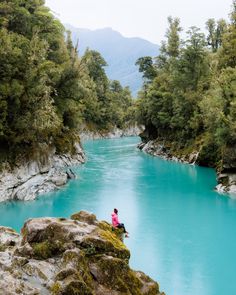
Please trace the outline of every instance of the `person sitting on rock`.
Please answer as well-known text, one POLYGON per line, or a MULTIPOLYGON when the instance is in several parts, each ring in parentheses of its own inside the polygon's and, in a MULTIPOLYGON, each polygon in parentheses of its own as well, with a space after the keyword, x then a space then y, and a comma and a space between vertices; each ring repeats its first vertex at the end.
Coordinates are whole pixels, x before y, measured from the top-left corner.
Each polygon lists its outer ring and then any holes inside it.
POLYGON ((119 222, 118 215, 118 210, 115 208, 113 213, 111 214, 112 216, 112 223, 113 227, 118 228, 124 229, 123 230, 125 234, 125 237, 129 237, 128 234, 128 233, 125 228, 124 224, 119 222))

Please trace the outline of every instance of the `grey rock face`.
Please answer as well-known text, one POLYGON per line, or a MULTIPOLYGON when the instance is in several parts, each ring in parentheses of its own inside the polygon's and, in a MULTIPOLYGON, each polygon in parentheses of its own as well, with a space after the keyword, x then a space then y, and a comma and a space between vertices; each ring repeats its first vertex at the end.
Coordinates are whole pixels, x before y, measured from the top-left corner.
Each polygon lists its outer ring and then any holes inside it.
POLYGON ((6 227, 4 227, 0 226, 0 244, 2 247, 13 246, 14 246, 20 242, 20 238, 19 234, 14 231, 13 229, 6 227))
POLYGON ((166 148, 164 143, 161 143, 157 140, 151 140, 146 143, 143 143, 143 142, 138 145, 138 148, 144 152, 154 156, 160 157, 166 160, 170 160, 172 161, 186 163, 193 164, 197 161, 198 153, 197 151, 192 153, 189 155, 187 155, 180 157, 172 155, 170 151, 166 148))
POLYGON ((131 136, 137 136, 142 132, 144 127, 135 125, 122 130, 124 129, 114 128, 112 131, 104 133, 105 132, 101 132, 95 131, 97 132, 91 131, 90 131, 84 126, 81 131, 80 133, 80 137, 82 141, 88 140, 92 140, 104 138, 108 138, 108 139, 124 137, 131 136))
POLYGON ((236 196, 236 173, 225 172, 223 173, 219 173, 217 179, 219 184, 216 187, 217 191, 221 193, 225 193, 232 194, 232 197, 235 198, 236 196))
POLYGON ((73 215, 74 218, 84 220, 83 222, 77 220, 61 218, 43 218, 31 219, 27 221, 21 231, 22 237, 9 228, 0 227, 0 295, 2 290, 7 294, 22 294, 26 295, 31 294, 48 294, 61 295, 66 294, 70 295, 81 294, 102 295, 100 294, 129 295, 164 295, 164 293, 160 293, 158 284, 142 272, 133 271, 128 264, 130 252, 112 229, 111 225, 105 222, 101 222, 97 220, 95 215, 83 211, 73 215), (14 246, 8 243, 14 239, 14 246))
POLYGON ((222 158, 222 167, 221 171, 218 175, 217 179, 219 184, 216 187, 218 191, 222 193, 226 193, 230 194, 234 199, 236 196, 236 146, 231 146, 233 147, 228 147, 224 148, 224 150, 222 158))
POLYGON ((83 163, 84 163, 85 159, 84 153, 79 143, 75 145, 76 153, 73 155, 65 154, 61 155, 57 155, 54 149, 50 150, 47 154, 39 155, 36 159, 22 163, 12 171, 9 167, 4 169, 0 174, 0 201, 11 200, 16 199, 25 201, 35 199, 38 194, 45 193, 56 189, 66 183, 72 174, 68 175, 65 168, 83 163))

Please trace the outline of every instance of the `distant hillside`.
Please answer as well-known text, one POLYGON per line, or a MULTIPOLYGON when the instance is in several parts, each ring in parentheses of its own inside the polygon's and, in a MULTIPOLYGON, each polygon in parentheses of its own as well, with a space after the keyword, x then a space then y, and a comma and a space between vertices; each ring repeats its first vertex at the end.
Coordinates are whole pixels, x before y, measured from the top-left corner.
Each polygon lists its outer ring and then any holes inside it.
POLYGON ((87 47, 99 51, 105 59, 109 66, 105 69, 110 79, 115 80, 119 80, 123 86, 129 86, 133 94, 136 95, 142 84, 142 75, 138 71, 138 67, 134 65, 138 58, 144 56, 158 56, 159 46, 146 40, 139 38, 126 38, 119 33, 109 28, 100 29, 96 30, 80 29, 73 27, 70 25, 65 25, 72 33, 72 38, 75 43, 79 39, 79 54, 82 55, 87 47))

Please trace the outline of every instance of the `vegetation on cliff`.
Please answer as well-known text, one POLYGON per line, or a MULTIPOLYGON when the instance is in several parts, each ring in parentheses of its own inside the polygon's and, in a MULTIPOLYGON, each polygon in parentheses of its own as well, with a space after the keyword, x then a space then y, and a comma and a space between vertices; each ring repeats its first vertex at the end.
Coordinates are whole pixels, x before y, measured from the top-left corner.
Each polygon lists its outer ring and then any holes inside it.
POLYGON ((78 46, 74 47, 71 40, 70 33, 65 34, 65 30, 61 23, 55 18, 44 4, 44 0, 9 0, 0 2, 0 155, 0 159, 13 154, 17 154, 25 149, 29 150, 43 142, 56 146, 59 152, 67 151, 77 139, 75 135, 79 125, 87 124, 97 129, 109 129, 115 126, 122 127, 130 119, 129 112, 132 107, 131 95, 128 88, 123 88, 118 81, 109 81, 104 71, 105 61, 99 53, 88 49, 82 58, 78 57, 78 46))
POLYGON ((154 59, 147 57, 140 58, 137 62, 144 78, 143 88, 139 95, 137 116, 140 123, 146 125, 146 131, 143 135, 144 140, 153 139, 164 139, 172 144, 172 150, 186 150, 190 149, 199 151, 199 162, 203 165, 223 167, 222 160, 225 150, 229 147, 234 147, 236 142, 236 18, 236 1, 234 0, 229 23, 222 19, 218 20, 210 19, 206 22, 207 37, 197 27, 191 27, 187 33, 186 39, 182 40, 180 36, 181 28, 179 19, 168 17, 169 26, 166 35, 166 41, 162 43, 160 55, 154 59))

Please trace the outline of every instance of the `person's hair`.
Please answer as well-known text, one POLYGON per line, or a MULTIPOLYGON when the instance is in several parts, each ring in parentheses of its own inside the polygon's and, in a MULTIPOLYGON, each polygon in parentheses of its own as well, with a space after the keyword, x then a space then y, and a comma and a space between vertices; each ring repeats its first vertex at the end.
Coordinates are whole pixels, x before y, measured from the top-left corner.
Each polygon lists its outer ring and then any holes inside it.
POLYGON ((114 213, 116 213, 117 215, 118 211, 115 207, 114 209, 114 213))

